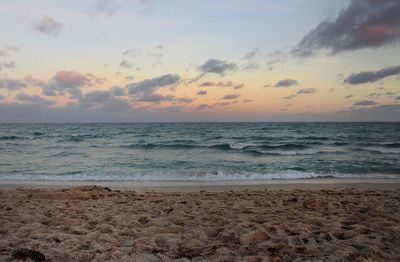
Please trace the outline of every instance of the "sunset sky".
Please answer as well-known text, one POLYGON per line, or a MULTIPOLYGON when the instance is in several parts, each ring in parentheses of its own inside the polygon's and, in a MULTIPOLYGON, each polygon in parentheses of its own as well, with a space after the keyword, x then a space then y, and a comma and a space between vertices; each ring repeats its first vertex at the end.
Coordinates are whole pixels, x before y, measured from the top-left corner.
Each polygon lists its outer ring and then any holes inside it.
POLYGON ((114 122, 137 121, 400 121, 400 1, 396 0, 252 0, 191 1, 181 0, 2 0, 0 6, 0 122, 114 122))

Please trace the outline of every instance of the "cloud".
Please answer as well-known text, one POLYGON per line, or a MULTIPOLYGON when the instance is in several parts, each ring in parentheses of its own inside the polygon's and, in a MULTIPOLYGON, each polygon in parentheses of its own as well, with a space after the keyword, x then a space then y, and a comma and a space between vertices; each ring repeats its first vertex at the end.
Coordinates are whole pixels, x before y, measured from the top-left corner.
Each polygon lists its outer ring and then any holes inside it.
POLYGON ((88 77, 80 73, 73 71, 58 71, 52 78, 49 82, 49 87, 45 89, 45 92, 52 93, 50 92, 56 93, 62 95, 64 94, 64 90, 70 93, 72 92, 76 95, 78 91, 75 91, 83 87, 88 81, 88 77))
POLYGON ((347 9, 341 12, 335 20, 331 21, 326 20, 321 22, 318 26, 309 32, 298 44, 293 50, 293 54, 297 56, 311 56, 316 50, 323 49, 328 49, 332 54, 364 48, 379 47, 394 43, 400 39, 400 1, 396 0, 351 0, 350 4, 347 9))
POLYGON ((167 95, 155 94, 152 93, 148 94, 144 94, 138 97, 138 101, 145 102, 150 102, 157 103, 163 101, 172 101, 174 98, 175 97, 171 95, 167 95))
POLYGON ((181 103, 190 103, 194 101, 194 99, 188 98, 176 98, 175 101, 181 103))
POLYGON ((298 96, 296 95, 292 95, 294 94, 287 96, 286 96, 283 98, 288 100, 296 97, 298 96))
POLYGON ((27 86, 27 84, 19 79, 11 78, 5 77, 7 78, 0 78, 0 89, 5 88, 3 89, 13 90, 17 90, 28 87, 27 86))
POLYGON ((63 26, 63 24, 62 23, 57 21, 53 18, 48 16, 44 16, 40 21, 34 24, 34 26, 35 30, 46 35, 51 36, 57 37, 61 31, 63 26))
POLYGON ((236 89, 240 89, 244 87, 244 84, 240 83, 242 84, 237 84, 233 86, 233 89, 238 90, 236 89))
POLYGON ((16 64, 15 61, 8 61, 10 62, 5 61, 4 63, 3 61, 3 67, 6 68, 10 68, 8 69, 12 68, 16 68, 16 64))
POLYGON ((51 105, 55 104, 55 101, 48 99, 43 98, 37 95, 31 95, 24 93, 20 93, 16 95, 15 99, 18 100, 28 102, 35 104, 42 105, 51 105))
POLYGON ((105 102, 106 101, 112 97, 110 92, 106 91, 102 91, 98 90, 99 91, 94 91, 86 94, 82 96, 79 100, 80 105, 91 107, 94 105, 105 102))
POLYGON ((348 95, 343 98, 347 99, 352 98, 355 96, 353 95, 348 95))
POLYGON ((123 59, 120 63, 120 67, 123 68, 128 69, 133 67, 133 63, 129 63, 126 59, 123 59))
POLYGON ((200 66, 199 66, 198 70, 202 72, 202 74, 207 74, 211 73, 212 74, 218 74, 222 76, 226 73, 230 71, 237 69, 237 65, 233 63, 216 59, 208 59, 205 63, 200 66))
POLYGON ((122 87, 118 86, 113 86, 110 91, 112 92, 110 93, 114 96, 125 96, 126 94, 125 90, 122 87))
POLYGON ((283 99, 287 99, 288 100, 299 96, 302 95, 312 94, 316 92, 318 90, 314 88, 304 88, 299 90, 295 93, 297 94, 292 94, 283 98, 283 99))
POLYGON ((361 84, 371 82, 375 82, 384 78, 400 74, 400 65, 398 66, 387 67, 376 71, 366 71, 358 73, 353 74, 348 77, 344 80, 344 83, 352 85, 361 84))
POLYGON ((374 101, 370 100, 362 100, 364 101, 359 101, 353 104, 353 105, 358 106, 372 106, 377 105, 379 104, 374 101))
POLYGON ((125 80, 130 81, 132 81, 134 78, 134 76, 127 76, 126 75, 125 80))
POLYGON ((15 53, 19 53, 21 50, 22 49, 18 46, 14 45, 7 45, 6 48, 8 50, 15 53))
POLYGON ((121 0, 97 0, 96 3, 96 11, 100 13, 104 13, 110 16, 123 4, 123 1, 121 0))
POLYGON ((302 88, 304 89, 300 89, 297 93, 298 94, 311 94, 316 92, 316 89, 314 88, 302 88))
POLYGON ((257 48, 253 49, 253 50, 246 53, 243 58, 245 60, 250 60, 255 58, 259 51, 258 48, 257 48))
POLYGON ((157 90, 159 88, 160 88, 176 84, 178 83, 180 79, 179 75, 166 74, 159 77, 152 78, 143 80, 139 82, 135 83, 132 83, 128 85, 127 86, 129 94, 133 95, 138 94, 150 94, 157 90))
POLYGON ((5 97, 4 96, 0 94, 0 102, 2 99, 3 101, 5 97))
POLYGON ((223 97, 221 98, 227 100, 231 100, 236 99, 240 97, 240 94, 228 94, 223 97))
POLYGON ((285 80, 281 80, 276 83, 273 87, 290 87, 298 85, 298 81, 293 79, 283 79, 285 80))
POLYGON ((377 105, 379 104, 374 101, 370 100, 362 100, 364 101, 359 101, 353 104, 353 105, 358 106, 366 106, 377 105))
POLYGON ((215 86, 215 83, 210 81, 207 81, 202 83, 198 86, 200 87, 204 87, 215 86))
POLYGON ((218 87, 231 87, 233 85, 232 81, 228 81, 226 82, 220 82, 215 85, 218 87))
POLYGON ((207 91, 203 90, 201 90, 197 92, 197 95, 206 95, 207 93, 207 91))
POLYGON ((247 52, 242 59, 248 62, 240 67, 244 69, 245 70, 255 70, 259 68, 260 67, 259 63, 255 61, 257 56, 259 52, 258 48, 256 48, 251 51, 247 52))
POLYGON ((340 117, 339 120, 354 121, 400 121, 400 104, 391 104, 387 105, 379 105, 366 108, 360 108, 343 111, 338 112, 337 115, 340 117))
POLYGON ((243 66, 242 68, 245 70, 255 70, 260 68, 260 67, 259 63, 255 62, 249 62, 249 63, 243 66))
POLYGON ((42 95, 49 96, 64 95, 66 91, 72 99, 80 98, 81 94, 81 89, 86 86, 91 87, 103 84, 107 79, 97 77, 94 75, 89 73, 85 74, 82 74, 78 72, 62 70, 57 72, 49 81, 46 85, 42 86, 42 95))
POLYGON ((32 86, 37 87, 44 87, 48 84, 47 83, 39 79, 35 78, 32 76, 29 75, 24 78, 24 79, 26 82, 32 86))
POLYGON ((112 96, 111 92, 107 91, 103 91, 97 90, 99 91, 94 91, 83 95, 79 98, 77 106, 80 108, 91 109, 97 110, 101 112, 106 112, 110 113, 121 112, 125 111, 130 110, 130 106, 128 102, 122 99, 118 99, 112 96))
POLYGON ((198 106, 194 109, 199 110, 211 109, 214 108, 210 105, 206 104, 202 104, 198 106))

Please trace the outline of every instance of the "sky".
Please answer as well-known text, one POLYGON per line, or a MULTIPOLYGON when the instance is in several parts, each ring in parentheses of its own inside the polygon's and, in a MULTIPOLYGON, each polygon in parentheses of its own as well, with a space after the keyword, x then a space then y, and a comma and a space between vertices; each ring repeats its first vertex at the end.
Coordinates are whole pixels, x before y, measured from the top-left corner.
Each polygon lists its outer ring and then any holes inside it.
POLYGON ((220 0, 168 0, 2 0, 0 4, 0 114, 0 122, 131 122, 224 121, 400 121, 400 0, 220 0))

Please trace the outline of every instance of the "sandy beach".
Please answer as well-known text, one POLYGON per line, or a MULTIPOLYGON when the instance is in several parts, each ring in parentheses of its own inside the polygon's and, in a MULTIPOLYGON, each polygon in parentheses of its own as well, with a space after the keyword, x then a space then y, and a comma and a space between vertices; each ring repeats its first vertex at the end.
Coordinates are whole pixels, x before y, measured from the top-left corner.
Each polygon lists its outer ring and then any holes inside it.
POLYGON ((38 261, 46 260, 51 261, 236 261, 351 260, 400 261, 400 183, 396 180, 374 180, 352 181, 330 180, 320 181, 310 180, 297 183, 267 183, 260 185, 194 185, 178 186, 167 185, 149 186, 106 182, 93 186, 93 182, 59 183, 35 183, 2 181, 0 188, 0 261, 6 261, 31 259, 38 261))

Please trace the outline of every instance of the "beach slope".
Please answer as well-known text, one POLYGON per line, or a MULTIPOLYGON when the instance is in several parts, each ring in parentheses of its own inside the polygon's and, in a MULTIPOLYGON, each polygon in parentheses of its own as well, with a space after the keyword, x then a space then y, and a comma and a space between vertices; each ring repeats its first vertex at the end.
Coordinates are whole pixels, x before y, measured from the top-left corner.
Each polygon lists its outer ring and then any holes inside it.
POLYGON ((400 184, 311 185, 277 186, 269 185, 254 187, 220 187, 218 191, 192 187, 190 191, 172 187, 167 190, 148 189, 122 190, 101 186, 88 185, 60 188, 21 187, 0 190, 0 260, 26 259, 60 261, 172 261, 210 261, 267 261, 280 258, 287 262, 295 259, 328 260, 341 260, 366 259, 388 261, 400 260, 400 184))

